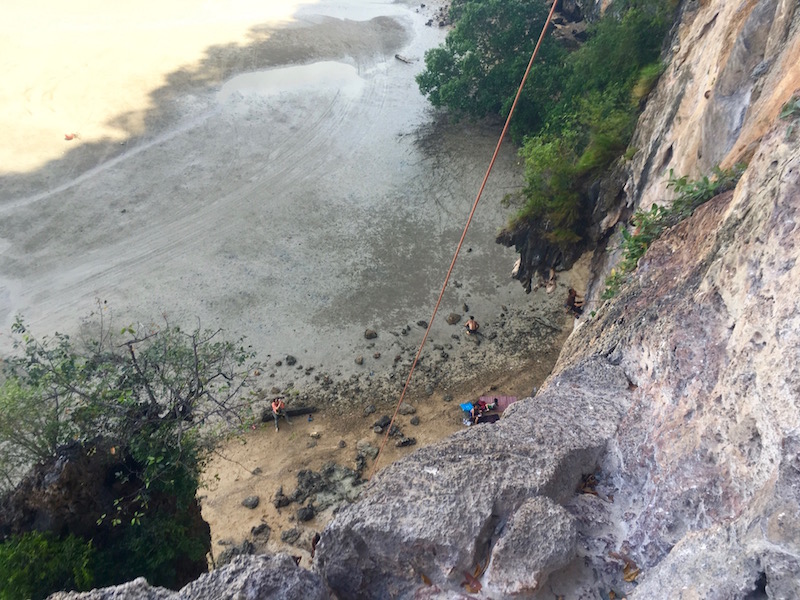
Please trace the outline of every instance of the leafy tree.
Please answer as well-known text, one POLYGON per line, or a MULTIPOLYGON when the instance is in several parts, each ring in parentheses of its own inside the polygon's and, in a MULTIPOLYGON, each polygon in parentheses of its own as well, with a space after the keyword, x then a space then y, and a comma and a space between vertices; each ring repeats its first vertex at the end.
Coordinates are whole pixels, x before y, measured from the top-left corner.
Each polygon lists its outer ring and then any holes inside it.
POLYGON ((121 447, 129 448, 136 458, 146 464, 145 485, 152 483, 166 467, 162 455, 167 451, 176 460, 212 449, 229 423, 242 424, 248 415, 250 396, 245 392, 257 366, 253 349, 222 339, 222 331, 186 331, 165 321, 162 325, 125 326, 118 334, 113 331, 104 305, 95 314, 96 335, 77 343, 68 335, 57 333, 52 337, 36 338, 19 317, 13 325, 15 355, 5 360, 4 380, 0 394, 0 445, 4 450, 0 468, 7 484, 13 484, 23 469, 40 460, 55 456, 61 446, 75 442, 86 443, 100 434, 121 447))
MULTIPOLYGON (((589 208, 587 191, 592 182, 625 151, 633 131, 641 103, 663 70, 658 56, 676 7, 676 0, 617 0, 599 21, 589 26, 587 42, 571 52, 550 35, 546 36, 520 100, 511 128, 514 138, 523 142, 521 154, 525 159, 526 185, 521 195, 524 204, 510 225, 514 228, 528 222, 553 244, 563 247, 582 241, 589 208)), ((546 2, 514 0, 454 0, 450 15, 455 23, 443 46, 426 52, 426 69, 416 78, 420 88, 434 106, 447 108, 454 116, 482 117, 507 114, 549 9, 546 2)))
POLYGON ((18 317, 13 327, 16 353, 4 362, 4 379, 0 388, 0 470, 8 492, 32 465, 51 461, 67 452, 96 467, 97 472, 109 474, 116 499, 106 507, 98 501, 98 515, 81 515, 83 522, 62 524, 67 530, 53 533, 62 537, 73 525, 85 536, 87 519, 96 526, 92 536, 95 583, 107 586, 143 574, 154 584, 170 586, 180 584, 175 564, 190 562, 204 565, 206 529, 198 532, 195 498, 205 458, 232 426, 243 426, 251 418, 249 384, 258 367, 252 348, 224 339, 222 332, 197 329, 186 331, 169 323, 127 326, 115 331, 107 307, 99 306, 87 328, 94 334, 76 339, 61 333, 38 339, 18 317))
MULTIPOLYGON (((416 77, 421 92, 426 95, 434 106, 447 108, 455 117, 481 118, 492 115, 505 115, 509 110, 548 12, 546 3, 521 0, 486 0, 454 3, 450 16, 456 21, 443 46, 429 50, 425 55, 426 69, 416 77)), ((528 130, 542 125, 547 103, 557 91, 556 73, 565 54, 564 50, 549 37, 540 49, 539 59, 532 71, 518 107, 516 123, 524 123, 516 131, 528 130)))

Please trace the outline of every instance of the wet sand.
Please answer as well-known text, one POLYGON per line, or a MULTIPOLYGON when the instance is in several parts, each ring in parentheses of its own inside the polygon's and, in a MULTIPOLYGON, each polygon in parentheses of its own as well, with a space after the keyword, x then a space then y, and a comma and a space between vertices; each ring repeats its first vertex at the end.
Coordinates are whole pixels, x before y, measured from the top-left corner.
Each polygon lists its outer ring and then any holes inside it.
MULTIPOLYGON (((276 16, 273 3, 184 1, 165 12, 160 2, 145 1, 131 15, 116 7, 93 12, 87 0, 75 6, 43 1, 12 10, 3 25, 3 128, 7 133, 0 182, 0 348, 8 349, 8 327, 18 312, 41 334, 74 329, 98 298, 108 301, 122 323, 160 319, 224 328, 234 335, 244 335, 269 360, 292 353, 305 365, 354 371, 353 357, 368 326, 380 333, 428 318, 500 128, 435 127, 433 113, 413 83, 425 49, 442 41, 445 31, 423 25, 430 15, 404 4, 361 2, 302 4, 276 16), (412 65, 394 59, 395 52, 412 59, 412 65)), ((441 312, 459 311, 466 300, 477 315, 497 312, 499 305, 529 302, 507 275, 515 259, 513 251, 496 245, 493 238, 508 216, 498 202, 520 184, 514 150, 509 144, 501 156, 476 217, 453 277, 461 287, 449 289, 441 312)), ((451 333, 441 316, 434 329, 441 338, 451 333)), ((388 354, 392 340, 381 335, 375 347, 388 354)))

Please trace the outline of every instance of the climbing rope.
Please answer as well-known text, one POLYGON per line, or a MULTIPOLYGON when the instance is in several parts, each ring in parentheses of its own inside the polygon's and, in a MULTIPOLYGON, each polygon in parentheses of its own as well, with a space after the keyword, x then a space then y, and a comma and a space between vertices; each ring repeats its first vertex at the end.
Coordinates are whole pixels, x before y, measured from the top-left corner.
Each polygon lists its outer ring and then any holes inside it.
POLYGON ((368 479, 372 478, 377 469, 381 455, 388 440, 393 425, 406 394, 412 377, 431 329, 453 270, 477 207, 509 127, 510 122, 539 49, 556 8, 557 0, 553 0, 551 8, 547 17, 520 84, 489 164, 472 207, 445 278, 432 314, 412 364, 400 396, 378 452, 372 466, 368 479))

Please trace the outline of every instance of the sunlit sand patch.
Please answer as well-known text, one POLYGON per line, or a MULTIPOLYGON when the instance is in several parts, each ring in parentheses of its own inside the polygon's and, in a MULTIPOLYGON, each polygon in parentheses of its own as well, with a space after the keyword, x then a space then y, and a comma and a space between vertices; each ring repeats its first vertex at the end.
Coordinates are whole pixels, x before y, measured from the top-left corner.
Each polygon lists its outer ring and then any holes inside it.
POLYGON ((63 3, 50 0, 33 0, 4 7, 0 31, 0 67, 3 83, 0 89, 0 126, 4 132, 4 143, 0 148, 0 173, 15 173, 34 170, 59 157, 76 144, 106 140, 122 141, 142 132, 146 111, 152 107, 151 93, 165 84, 167 74, 198 64, 210 46, 225 44, 247 44, 252 26, 290 23, 299 7, 316 3, 297 0, 175 0, 168 1, 144 0, 134 3, 112 3, 84 0, 63 3))

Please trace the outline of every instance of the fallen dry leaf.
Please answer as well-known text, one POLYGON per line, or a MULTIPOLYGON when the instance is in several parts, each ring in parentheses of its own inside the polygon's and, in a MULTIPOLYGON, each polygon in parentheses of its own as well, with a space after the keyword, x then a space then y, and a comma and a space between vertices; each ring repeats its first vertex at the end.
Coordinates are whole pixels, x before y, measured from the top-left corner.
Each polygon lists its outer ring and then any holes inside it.
POLYGON ((478 593, 482 588, 482 584, 474 576, 469 573, 465 571, 464 573, 465 577, 465 581, 463 581, 461 585, 470 593, 478 593))
POLYGON ((623 570, 623 574, 625 582, 633 582, 641 572, 633 563, 627 562, 623 570))

